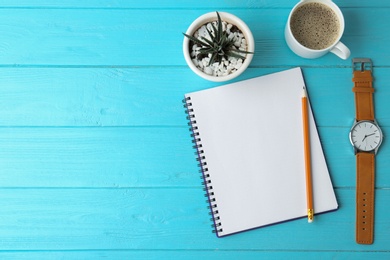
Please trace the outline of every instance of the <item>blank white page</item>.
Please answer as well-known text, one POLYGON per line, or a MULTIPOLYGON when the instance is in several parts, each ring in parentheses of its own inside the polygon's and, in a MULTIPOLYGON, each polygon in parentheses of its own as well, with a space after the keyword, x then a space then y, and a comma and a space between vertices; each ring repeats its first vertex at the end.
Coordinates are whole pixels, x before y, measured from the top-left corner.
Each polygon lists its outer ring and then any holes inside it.
MULTIPOLYGON (((246 230, 307 216, 303 139, 302 113, 301 102, 302 92, 305 85, 300 67, 214 88, 186 94, 193 110, 190 114, 195 116, 197 130, 204 154, 212 187, 217 208, 221 231, 216 234, 222 236, 246 230)), ((309 105, 310 135, 314 208, 315 214, 337 209, 338 205, 336 199, 311 109, 309 105)))

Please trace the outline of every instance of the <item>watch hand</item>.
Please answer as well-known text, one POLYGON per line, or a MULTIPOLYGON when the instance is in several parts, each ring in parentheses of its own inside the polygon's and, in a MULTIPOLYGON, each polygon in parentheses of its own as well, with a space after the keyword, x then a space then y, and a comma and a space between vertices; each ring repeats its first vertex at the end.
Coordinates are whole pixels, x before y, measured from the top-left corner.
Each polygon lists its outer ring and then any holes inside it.
POLYGON ((365 135, 365 136, 362 141, 363 142, 366 138, 375 134, 376 133, 371 133, 373 134, 365 135))

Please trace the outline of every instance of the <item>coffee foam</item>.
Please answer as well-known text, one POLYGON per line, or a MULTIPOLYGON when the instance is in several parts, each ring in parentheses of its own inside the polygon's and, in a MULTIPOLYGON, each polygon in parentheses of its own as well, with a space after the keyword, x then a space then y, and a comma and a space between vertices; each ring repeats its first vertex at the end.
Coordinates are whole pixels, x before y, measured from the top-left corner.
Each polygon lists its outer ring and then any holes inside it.
POLYGON ((293 35, 298 42, 304 46, 311 49, 318 50, 324 49, 335 43, 340 33, 340 22, 336 13, 329 7, 323 4, 316 2, 307 3, 297 8, 293 13, 290 20, 290 27, 293 35))

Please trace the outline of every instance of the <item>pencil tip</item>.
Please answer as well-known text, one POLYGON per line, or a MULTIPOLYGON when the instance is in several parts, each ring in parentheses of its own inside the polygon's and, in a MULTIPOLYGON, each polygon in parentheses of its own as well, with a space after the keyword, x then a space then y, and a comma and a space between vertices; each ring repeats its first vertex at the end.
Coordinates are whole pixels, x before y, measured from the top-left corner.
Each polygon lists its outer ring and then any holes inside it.
POLYGON ((305 97, 307 97, 307 95, 305 86, 303 86, 302 96, 305 97))

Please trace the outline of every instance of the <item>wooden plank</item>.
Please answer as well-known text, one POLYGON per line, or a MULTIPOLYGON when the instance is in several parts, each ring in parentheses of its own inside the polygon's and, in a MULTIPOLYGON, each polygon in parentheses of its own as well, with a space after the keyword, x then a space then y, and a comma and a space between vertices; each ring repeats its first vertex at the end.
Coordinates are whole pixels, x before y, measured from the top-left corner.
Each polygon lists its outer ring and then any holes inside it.
MULTIPOLYGON (((16 64, 20 66, 64 66, 85 66, 184 66, 185 62, 182 53, 183 31, 200 15, 206 10, 167 9, 163 11, 152 9, 24 9, 15 9, 11 12, 7 9, 0 9, 1 24, 3 39, 0 49, 0 61, 2 66, 12 66, 16 64)), ((351 62, 342 60, 331 54, 315 60, 303 59, 292 53, 286 45, 283 34, 288 14, 290 9, 241 9, 233 9, 234 13, 245 21, 253 32, 256 44, 256 53, 250 66, 278 66, 282 65, 327 66, 349 66, 351 62)), ((383 53, 387 53, 387 44, 390 40, 390 33, 387 29, 390 25, 390 19, 378 19, 378 17, 387 17, 388 9, 384 8, 344 8, 346 28, 342 41, 352 50, 353 57, 368 56, 375 60, 377 66, 389 66, 389 60, 383 53), (375 38, 375 47, 372 46, 375 38)))
MULTIPOLYGON (((313 224, 307 224, 307 219, 302 219, 247 232, 219 239, 212 233, 208 215, 201 189, 140 189, 2 189, 0 193, 1 208, 0 217, 1 221, 0 236, 3 250, 96 250, 231 250, 294 251, 363 251, 362 246, 355 243, 354 231, 355 191, 350 189, 337 190, 337 196, 340 202, 340 207, 338 211, 317 216, 313 224)), ((385 204, 390 198, 390 189, 381 189, 376 191, 375 243, 370 247, 370 251, 388 253, 390 223, 388 217, 390 210, 385 204)))
POLYGON ((0 153, 0 169, 4 173, 0 175, 1 187, 76 187, 89 188, 156 187, 195 186, 200 187, 201 181, 188 129, 183 128, 55 128, 1 128, 0 133, 1 146, 0 153))
MULTIPOLYGON (((93 128, 0 128, 0 173, 0 187, 5 188, 62 188, 109 188, 150 187, 201 188, 201 181, 188 129, 184 127, 151 128, 147 127, 93 128)), ((320 127, 319 132, 333 183, 336 188, 354 188, 356 180, 355 167, 355 157, 348 138, 349 128, 329 127, 320 127)), ((377 167, 376 186, 381 189, 390 187, 390 147, 385 145, 380 150, 377 156, 377 167)), ((390 127, 384 127, 384 133, 390 132, 390 127)))
MULTIPOLYGON (((15 8, 125 8, 138 8, 161 9, 169 8, 182 9, 191 9, 220 8, 227 9, 236 8, 240 9, 259 8, 291 8, 295 3, 288 0, 278 0, 268 1, 264 0, 260 1, 244 0, 216 1, 199 0, 195 2, 189 1, 177 1, 173 0, 157 1, 152 0, 142 1, 136 1, 118 0, 114 1, 94 0, 85 0, 81 1, 73 0, 62 1, 54 0, 20 0, 16 2, 11 0, 4 0, 0 2, 0 7, 15 8)), ((388 1, 377 0, 369 1, 339 0, 333 1, 341 7, 390 7, 388 1)))
POLYGON ((377 259, 389 259, 390 253, 386 252, 344 251, 329 251, 325 252, 321 251, 290 251, 286 250, 278 251, 252 250, 242 250, 238 251, 230 250, 213 249, 211 250, 95 250, 43 251, 24 251, 0 252, 0 257, 5 260, 9 259, 12 260, 16 259, 21 260, 40 260, 63 259, 76 260, 80 259, 89 260, 94 260, 102 258, 107 259, 148 259, 152 260, 171 259, 186 259, 190 260, 207 259, 211 257, 215 259, 237 260, 235 259, 255 260, 265 258, 270 260, 289 259, 287 258, 298 259, 318 258, 325 259, 345 259, 364 260, 372 258, 377 259))
MULTIPOLYGON (((168 68, 4 68, 0 69, 0 126, 181 126, 185 126, 187 123, 181 101, 185 93, 221 85, 222 83, 207 82, 191 72, 189 68, 168 68)), ((350 127, 355 116, 354 99, 352 91, 352 75, 351 68, 309 68, 304 67, 303 71, 318 126, 333 126, 350 127)), ((375 67, 374 72, 376 90, 375 95, 376 116, 379 123, 383 126, 390 126, 390 117, 387 106, 390 92, 389 68, 375 67)), ((253 68, 249 69, 235 81, 251 78, 283 70, 290 67, 278 67, 276 68, 253 68)))

